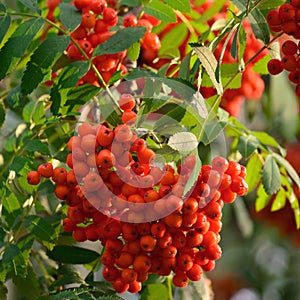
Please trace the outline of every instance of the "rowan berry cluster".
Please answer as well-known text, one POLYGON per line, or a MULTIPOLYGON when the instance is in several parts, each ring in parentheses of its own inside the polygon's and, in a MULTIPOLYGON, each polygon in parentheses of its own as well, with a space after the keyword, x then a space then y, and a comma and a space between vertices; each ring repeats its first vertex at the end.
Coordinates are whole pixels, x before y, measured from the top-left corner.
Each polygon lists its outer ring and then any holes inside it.
POLYGON ((222 252, 219 245, 220 237, 222 210, 224 203, 232 203, 238 195, 244 195, 247 191, 247 185, 245 181, 246 169, 238 163, 219 157, 214 158, 211 165, 203 165, 193 188, 186 194, 185 187, 195 165, 196 155, 188 155, 178 167, 165 164, 162 168, 155 165, 155 152, 148 147, 144 139, 137 137, 133 127, 136 120, 135 100, 131 94, 122 94, 119 101, 120 107, 123 111, 122 119, 124 123, 112 129, 104 124, 94 125, 83 123, 78 127, 78 136, 73 136, 69 141, 68 146, 70 150, 66 162, 70 170, 61 167, 55 168, 49 163, 40 164, 37 171, 28 172, 28 184, 39 184, 40 177, 51 178, 55 185, 55 195, 68 206, 67 216, 63 221, 63 227, 66 232, 72 233, 74 239, 79 242, 100 240, 105 249, 100 261, 104 264, 103 277, 111 283, 117 292, 138 292, 141 288, 141 283, 146 280, 151 272, 165 277, 173 272, 173 284, 179 287, 187 286, 189 280, 197 281, 201 278, 203 271, 211 271, 215 266, 215 261, 220 258, 222 252))
POLYGON ((268 12, 266 19, 271 30, 275 32, 283 32, 286 36, 285 41, 281 46, 282 57, 279 59, 275 58, 270 60, 267 65, 269 73, 272 75, 276 75, 280 73, 285 70, 289 73, 288 78, 292 83, 296 84, 295 92, 298 97, 300 97, 300 60, 299 56, 300 52, 300 0, 291 0, 290 3, 286 3, 281 5, 277 10, 272 10, 268 12))
MULTIPOLYGON (((81 11, 82 15, 81 24, 73 31, 71 35, 75 40, 77 45, 71 42, 66 50, 68 58, 72 60, 85 60, 83 53, 78 46, 90 57, 92 57, 94 50, 98 45, 103 43, 114 34, 113 27, 119 24, 118 12, 114 7, 109 7, 106 0, 75 0, 73 3, 76 8, 81 11)), ((122 17, 122 27, 141 26, 146 27, 146 32, 144 36, 140 41, 142 51, 154 51, 156 54, 161 45, 159 38, 156 34, 151 32, 153 27, 159 24, 159 20, 147 14, 143 14, 139 19, 133 14, 130 13, 122 17)), ((122 74, 128 73, 125 61, 127 57, 127 50, 123 51, 115 54, 108 54, 96 56, 92 59, 92 62, 100 73, 103 80, 107 83, 115 72, 120 70, 122 74)), ((99 79, 92 68, 85 74, 77 84, 82 84, 87 83, 99 86, 99 79)), ((47 17, 53 20, 53 13, 55 8, 62 0, 48 0, 47 4, 49 9, 47 17)))

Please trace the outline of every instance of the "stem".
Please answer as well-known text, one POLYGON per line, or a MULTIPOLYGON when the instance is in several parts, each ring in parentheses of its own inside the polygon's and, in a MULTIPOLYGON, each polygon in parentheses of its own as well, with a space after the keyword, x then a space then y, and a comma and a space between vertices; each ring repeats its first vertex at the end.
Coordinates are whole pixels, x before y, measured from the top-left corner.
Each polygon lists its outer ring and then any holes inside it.
POLYGON ((168 293, 169 295, 168 299, 171 300, 173 299, 172 284, 172 278, 173 277, 169 276, 167 278, 167 283, 168 293))
POLYGON ((184 14, 177 10, 175 12, 176 14, 182 21, 186 26, 190 32, 192 34, 196 34, 196 32, 194 28, 190 23, 188 19, 184 16, 184 14))

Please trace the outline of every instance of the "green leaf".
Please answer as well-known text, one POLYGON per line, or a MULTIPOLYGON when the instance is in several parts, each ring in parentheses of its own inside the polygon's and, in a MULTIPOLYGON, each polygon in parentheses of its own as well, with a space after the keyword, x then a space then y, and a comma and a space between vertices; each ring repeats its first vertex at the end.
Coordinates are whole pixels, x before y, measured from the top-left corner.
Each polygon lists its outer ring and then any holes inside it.
POLYGON ((5 120, 5 117, 6 111, 4 106, 3 103, 0 103, 0 129, 3 124, 5 120))
POLYGON ((39 83, 43 81, 49 73, 56 60, 60 57, 62 52, 66 49, 70 40, 68 36, 52 36, 44 41, 34 52, 29 62, 22 78, 21 91, 25 94, 29 94, 37 87, 39 83))
POLYGON ((10 244, 3 254, 3 256, 2 263, 4 268, 7 272, 11 272, 13 274, 24 278, 27 274, 27 262, 24 258, 21 251, 20 250, 16 245, 12 244, 10 244))
POLYGON ((255 208, 257 212, 258 212, 265 208, 268 204, 271 198, 271 196, 267 194, 266 193, 262 184, 260 184, 257 193, 257 197, 255 203, 255 208))
POLYGON ((281 188, 276 195, 275 199, 274 199, 272 204, 271 209, 272 212, 277 211, 281 209, 285 206, 286 202, 286 192, 281 188))
POLYGON ((178 78, 180 78, 184 80, 189 80, 190 67, 191 57, 191 52, 188 54, 181 60, 180 67, 178 74, 178 78))
POLYGON ((261 173, 263 165, 263 164, 258 154, 256 153, 254 153, 249 160, 246 167, 247 170, 246 181, 248 185, 248 192, 250 192, 255 189, 258 185, 260 181, 261 173))
POLYGON ((300 180, 299 176, 295 170, 289 162, 284 158, 276 153, 273 153, 273 156, 280 165, 285 168, 291 178, 297 185, 300 189, 300 180))
POLYGON ((41 10, 38 7, 37 0, 17 0, 20 2, 25 6, 29 8, 31 10, 39 14, 39 15, 41 14, 41 10))
POLYGON ((62 265, 62 267, 61 265, 57 271, 58 276, 58 279, 56 281, 51 284, 50 288, 51 290, 55 290, 59 288, 60 286, 64 286, 68 284, 72 284, 76 283, 80 284, 84 283, 84 281, 81 275, 77 269, 74 266, 70 265, 62 265))
POLYGON ((100 254, 94 251, 88 249, 72 246, 60 245, 56 245, 52 251, 48 251, 47 254, 50 258, 58 262, 69 264, 86 264, 91 262, 97 259, 99 259, 100 255, 100 254))
POLYGON ((8 15, 4 15, 6 16, 0 16, 0 43, 1 43, 7 32, 10 26, 11 22, 11 17, 8 15))
POLYGON ((247 37, 247 35, 245 31, 244 27, 241 27, 239 31, 239 37, 238 56, 239 60, 241 61, 243 58, 246 47, 247 37))
POLYGON ((165 3, 174 9, 183 12, 187 13, 190 12, 191 8, 190 1, 186 0, 164 0, 165 3))
POLYGON ((267 66, 267 64, 271 58, 270 54, 266 55, 258 61, 256 62, 252 68, 253 71, 260 74, 264 75, 268 75, 269 73, 267 66))
POLYGON ((50 153, 49 148, 47 144, 42 142, 41 140, 32 140, 25 144, 24 149, 30 152, 35 152, 35 151, 39 152, 43 154, 50 155, 50 153))
POLYGON ((185 185, 183 195, 185 195, 190 192, 197 180, 199 176, 201 169, 202 163, 199 157, 198 152, 196 155, 196 162, 191 174, 189 177, 189 178, 185 185))
POLYGON ((205 146, 206 145, 210 144, 213 141, 219 136, 224 129, 226 127, 227 123, 222 121, 219 122, 215 120, 210 122, 209 122, 205 125, 205 129, 203 133, 202 140, 201 140, 205 146))
POLYGON ((299 203, 297 198, 293 191, 288 199, 292 208, 293 209, 296 223, 297 230, 298 229, 300 228, 300 214, 299 203))
POLYGON ((180 152, 183 151, 183 152, 188 151, 186 152, 192 151, 196 149, 198 145, 198 141, 196 136, 193 133, 189 132, 178 132, 174 134, 169 138, 168 145, 173 149, 180 152))
POLYGON ((0 59, 1 63, 0 74, 0 80, 4 78, 20 60, 28 47, 37 33, 42 27, 44 23, 43 19, 38 18, 36 19, 31 19, 24 22, 17 27, 17 28, 7 41, 0 51, 0 59))
POLYGON ((59 4, 60 12, 60 20, 67 30, 71 32, 75 30, 80 24, 82 19, 82 16, 81 11, 77 10, 75 6, 68 3, 61 3, 59 4))
POLYGON ((188 34, 188 29, 184 23, 180 23, 180 24, 174 27, 167 32, 161 39, 161 47, 159 50, 159 54, 160 56, 167 55, 171 51, 169 50, 175 49, 178 51, 179 46, 180 46, 187 36, 188 34))
POLYGON ((6 6, 2 3, 0 3, 0 11, 4 12, 8 11, 7 10, 6 6))
POLYGON ((145 13, 146 13, 153 16, 158 19, 165 22, 172 23, 176 22, 176 16, 173 10, 169 6, 158 0, 153 0, 147 4, 144 8, 145 13))
POLYGON ((8 289, 7 288, 4 284, 1 284, 0 287, 0 300, 7 300, 8 289))
POLYGON ((129 48, 128 47, 127 54, 130 60, 135 61, 138 59, 140 52, 140 43, 138 42, 133 43, 129 48))
POLYGON ((142 26, 134 26, 136 27, 132 27, 124 28, 119 30, 107 40, 103 43, 99 44, 95 49, 92 56, 96 56, 106 54, 113 54, 118 53, 124 50, 129 48, 130 46, 136 42, 137 42, 144 36, 146 32, 146 28, 142 26))
POLYGON ((198 18, 197 22, 202 23, 204 23, 208 21, 219 12, 224 8, 224 4, 226 3, 226 0, 217 0, 219 1, 214 1, 210 7, 204 11, 200 18, 198 18))
POLYGON ((35 299, 37 295, 39 295, 41 291, 39 285, 39 281, 36 274, 31 266, 27 265, 27 272, 26 277, 17 276, 13 276, 12 278, 14 283, 17 288, 17 290, 20 294, 21 295, 26 295, 27 299, 35 299))
MULTIPOLYGON (((257 39, 262 41, 265 45, 268 45, 270 41, 270 32, 269 27, 264 16, 261 11, 257 8, 255 8, 249 13, 248 18, 250 23, 254 34, 257 39)), ((239 0, 232 0, 232 1, 241 11, 245 11, 246 10, 245 1, 239 0)))
POLYGON ((265 190, 267 194, 271 195, 277 192, 281 186, 281 182, 280 171, 275 159, 270 153, 266 158, 265 163, 263 168, 262 177, 262 182, 265 190))
POLYGON ((265 132, 251 131, 251 134, 255 136, 261 143, 263 145, 268 145, 276 148, 284 155, 285 155, 285 151, 275 139, 275 138, 271 136, 267 133, 265 132))
POLYGON ((143 300, 151 300, 155 299, 166 300, 170 299, 168 291, 167 286, 161 283, 153 283, 151 284, 147 284, 140 294, 141 295, 140 299, 143 300))
POLYGON ((285 3, 287 1, 283 0, 263 0, 265 1, 261 1, 258 5, 258 8, 261 10, 270 10, 276 8, 281 5, 285 3))
POLYGON ((259 141, 254 136, 248 135, 250 136, 241 136, 239 139, 238 143, 237 148, 243 157, 247 159, 249 157, 250 157, 257 148, 259 144, 259 141))
POLYGON ((88 72, 90 66, 88 61, 77 61, 72 63, 65 67, 59 75, 57 83, 52 87, 50 94, 52 102, 51 108, 51 112, 55 115, 57 115, 62 107, 64 107, 65 103, 67 100, 68 92, 73 89, 78 81, 82 76, 88 72))
POLYGON ((45 220, 45 219, 38 216, 32 215, 26 218, 24 223, 24 227, 30 231, 33 234, 49 249, 53 249, 54 246, 57 240, 57 234, 55 230, 50 223, 45 220))
POLYGON ((12 193, 8 196, 3 198, 2 203, 2 215, 10 227, 12 227, 15 222, 17 221, 21 214, 21 206, 19 202, 17 197, 12 193))
POLYGON ((242 27, 242 23, 240 23, 237 28, 234 35, 232 42, 231 48, 230 50, 231 56, 235 59, 237 55, 238 49, 238 42, 237 44, 240 35, 240 31, 242 27))
POLYGON ((121 6, 125 5, 124 6, 134 7, 138 7, 142 5, 143 4, 143 0, 121 0, 120 5, 121 6))
POLYGON ((216 77, 216 74, 218 63, 211 49, 205 46, 196 46, 198 47, 193 47, 193 49, 197 55, 200 61, 205 69, 216 89, 218 94, 221 95, 223 92, 223 88, 222 83, 219 82, 216 77))

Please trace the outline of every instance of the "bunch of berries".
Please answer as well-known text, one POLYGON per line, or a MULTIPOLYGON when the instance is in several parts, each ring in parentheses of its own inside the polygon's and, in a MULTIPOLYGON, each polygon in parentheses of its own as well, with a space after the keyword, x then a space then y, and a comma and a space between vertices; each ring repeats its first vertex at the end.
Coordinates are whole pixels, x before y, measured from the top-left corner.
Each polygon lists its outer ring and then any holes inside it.
MULTIPOLYGON (((109 7, 106 0, 95 0, 91 1, 83 0, 75 0, 73 3, 76 8, 82 12, 82 19, 80 25, 73 31, 71 35, 75 40, 78 45, 71 42, 66 50, 68 58, 72 60, 85 60, 84 56, 77 45, 86 53, 88 57, 92 57, 94 50, 98 45, 103 43, 114 34, 113 28, 119 23, 118 11, 112 7, 109 7)), ((152 50, 157 52, 161 45, 157 35, 151 32, 153 27, 159 24, 160 21, 149 15, 143 14, 139 20, 134 14, 126 14, 122 20, 122 27, 138 26, 142 26, 146 28, 146 32, 143 38, 140 40, 141 48, 147 50, 152 50)), ((121 71, 122 74, 128 73, 125 64, 125 60, 127 57, 127 51, 125 50, 115 54, 108 54, 95 56, 92 61, 106 83, 110 80, 111 76, 117 71, 121 71)), ((78 84, 89 83, 100 87, 99 79, 92 68, 82 77, 78 84)), ((53 11, 62 0, 48 0, 47 3, 49 9, 47 17, 54 21, 53 11)))
POLYGON ((289 73, 288 78, 292 83, 296 85, 295 92, 298 97, 300 97, 300 61, 299 57, 300 51, 300 0, 291 0, 290 3, 286 3, 281 5, 277 10, 272 10, 268 12, 266 19, 271 30, 275 32, 283 32, 285 36, 285 42, 281 46, 282 56, 280 60, 276 58, 272 59, 268 62, 268 70, 271 75, 276 75, 280 73, 285 70, 289 73))
POLYGON ((68 170, 62 167, 55 168, 49 163, 40 164, 37 171, 30 171, 27 176, 28 184, 39 184, 40 177, 51 178, 55 185, 55 195, 68 206, 67 216, 63 221, 64 230, 71 233, 77 242, 100 240, 105 249, 101 259, 104 266, 103 273, 104 278, 111 283, 117 292, 121 293, 127 291, 134 293, 139 291, 150 273, 154 273, 163 276, 173 273, 173 284, 179 287, 187 286, 189 280, 199 281, 204 271, 211 271, 215 266, 215 261, 221 257, 220 237, 222 210, 224 203, 232 203, 238 195, 244 195, 248 188, 245 181, 246 171, 245 167, 233 161, 229 161, 221 157, 215 157, 210 165, 203 165, 196 181, 189 191, 184 190, 196 164, 196 156, 192 154, 185 157, 182 163, 177 166, 166 164, 160 167, 155 164, 156 153, 147 146, 146 141, 135 134, 134 127, 137 117, 134 110, 135 100, 131 94, 121 94, 119 101, 123 113, 122 117, 123 123, 112 129, 105 123, 94 125, 83 123, 78 127, 78 136, 73 136, 69 141, 68 145, 71 152, 67 157, 68 170))

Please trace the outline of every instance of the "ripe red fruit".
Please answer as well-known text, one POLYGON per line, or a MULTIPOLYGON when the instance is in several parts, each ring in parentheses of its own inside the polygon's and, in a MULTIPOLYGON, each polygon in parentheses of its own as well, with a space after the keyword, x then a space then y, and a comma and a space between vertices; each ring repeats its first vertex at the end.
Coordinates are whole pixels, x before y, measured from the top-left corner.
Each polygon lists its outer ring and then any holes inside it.
POLYGON ((28 184, 33 185, 38 185, 40 182, 40 174, 36 171, 31 171, 27 173, 27 180, 28 184))
POLYGON ((44 163, 40 165, 39 164, 38 170, 37 170, 40 175, 46 178, 48 178, 52 177, 53 171, 53 165, 50 163, 44 163))
POLYGON ((295 8, 290 4, 284 4, 279 7, 279 16, 282 21, 285 21, 293 19, 295 16, 295 8))
POLYGON ((177 287, 184 287, 188 285, 188 278, 185 272, 181 271, 177 271, 173 277, 172 280, 173 284, 177 287))
POLYGON ((292 55, 285 55, 282 59, 281 63, 283 68, 288 71, 293 71, 295 70, 297 66, 297 62, 295 57, 292 55))
POLYGON ((298 50, 298 46, 295 42, 291 40, 288 40, 284 42, 282 46, 282 52, 286 55, 292 55, 296 54, 298 50))
POLYGON ((132 14, 129 14, 125 16, 124 15, 123 22, 124 27, 136 26, 138 23, 137 17, 136 16, 132 14))
POLYGON ((267 66, 268 70, 271 75, 276 75, 282 72, 283 71, 283 67, 280 60, 278 59, 272 59, 268 62, 267 66))
POLYGON ((271 26, 280 26, 282 23, 281 19, 280 19, 278 11, 274 10, 270 10, 272 11, 269 11, 266 17, 267 23, 271 26))
POLYGON ((122 94, 120 97, 119 102, 120 108, 124 110, 132 110, 135 106, 136 102, 134 97, 130 94, 122 94))

